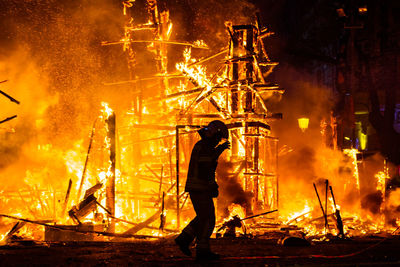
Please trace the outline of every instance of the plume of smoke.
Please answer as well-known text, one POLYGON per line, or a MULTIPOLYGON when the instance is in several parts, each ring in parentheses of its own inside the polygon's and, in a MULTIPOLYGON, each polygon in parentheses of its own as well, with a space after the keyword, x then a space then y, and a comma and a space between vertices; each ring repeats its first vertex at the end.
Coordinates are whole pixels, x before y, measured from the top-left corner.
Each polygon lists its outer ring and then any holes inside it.
MULTIPOLYGON (((110 88, 102 85, 102 81, 120 78, 125 72, 116 72, 126 66, 119 61, 116 65, 114 58, 121 51, 121 47, 105 49, 99 45, 102 40, 116 40, 121 36, 122 22, 118 20, 120 12, 119 6, 106 1, 69 1, 65 2, 48 0, 26 1, 13 0, 1 3, 2 11, 0 28, 5 30, 1 34, 0 76, 10 81, 1 85, 1 89, 5 91, 21 102, 19 106, 0 97, 2 107, 1 118, 16 114, 17 118, 0 126, 0 165, 1 177, 7 177, 2 184, 10 187, 21 188, 24 184, 59 185, 68 179, 55 179, 55 177, 67 177, 67 169, 65 165, 67 150, 74 149, 84 155, 80 149, 87 146, 87 137, 90 132, 90 127, 98 113, 101 101, 110 101, 114 107, 119 102, 122 109, 127 100, 125 94, 117 94, 110 88), (77 142, 82 144, 82 138, 86 141, 83 147, 75 146, 77 142)), ((76 158, 83 164, 85 158, 76 158)))
POLYGON ((280 206, 280 215, 285 216, 303 209, 305 205, 318 205, 317 200, 312 183, 316 182, 321 195, 325 191, 323 185, 318 185, 328 179, 335 192, 338 203, 347 207, 359 206, 359 195, 356 189, 351 160, 340 152, 327 147, 325 138, 321 133, 320 123, 322 119, 330 121, 330 113, 335 104, 335 96, 330 88, 317 86, 312 83, 313 78, 305 73, 284 65, 277 75, 280 84, 287 90, 279 104, 275 107, 285 115, 283 120, 272 124, 273 134, 279 137, 281 149, 279 154, 280 206), (309 117, 309 127, 304 132, 300 130, 297 119, 302 117, 309 117))
POLYGON ((391 191, 388 195, 386 207, 385 211, 386 221, 389 225, 394 226, 398 226, 398 220, 400 213, 400 188, 398 188, 393 191, 391 191))
POLYGON ((228 209, 231 204, 236 204, 241 205, 247 214, 251 213, 251 200, 253 196, 252 192, 245 191, 239 177, 240 174, 243 169, 243 163, 230 162, 223 158, 218 161, 219 163, 217 169, 217 178, 220 192, 218 200, 218 214, 223 218, 229 216, 229 209, 228 209))
POLYGON ((22 148, 33 140, 37 142, 37 137, 40 132, 45 114, 48 107, 57 103, 57 97, 49 95, 46 91, 48 81, 45 75, 39 73, 39 69, 28 53, 21 49, 14 52, 6 58, 0 61, 0 73, 4 78, 10 81, 3 84, 1 89, 11 95, 20 102, 19 106, 3 97, 0 100, 2 107, 2 117, 17 115, 16 119, 2 124, 0 133, 2 137, 0 144, 0 170, 15 162, 22 153, 22 148))

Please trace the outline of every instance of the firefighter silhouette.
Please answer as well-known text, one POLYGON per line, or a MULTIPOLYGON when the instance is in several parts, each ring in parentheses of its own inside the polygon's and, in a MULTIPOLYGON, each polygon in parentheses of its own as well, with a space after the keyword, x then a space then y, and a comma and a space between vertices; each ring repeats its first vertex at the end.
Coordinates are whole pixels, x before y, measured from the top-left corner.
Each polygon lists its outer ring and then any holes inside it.
POLYGON ((214 120, 208 124, 208 126, 198 130, 201 140, 197 142, 193 148, 190 159, 185 191, 189 193, 190 198, 197 216, 185 227, 181 233, 175 240, 176 243, 185 255, 192 256, 189 247, 196 237, 196 260, 214 260, 219 259, 219 255, 211 252, 209 240, 215 226, 215 209, 213 199, 217 197, 219 193, 218 189, 218 185, 215 180, 215 173, 219 157, 223 151, 230 148, 230 142, 226 141, 219 145, 222 139, 229 139, 229 132, 227 127, 222 121, 214 120))

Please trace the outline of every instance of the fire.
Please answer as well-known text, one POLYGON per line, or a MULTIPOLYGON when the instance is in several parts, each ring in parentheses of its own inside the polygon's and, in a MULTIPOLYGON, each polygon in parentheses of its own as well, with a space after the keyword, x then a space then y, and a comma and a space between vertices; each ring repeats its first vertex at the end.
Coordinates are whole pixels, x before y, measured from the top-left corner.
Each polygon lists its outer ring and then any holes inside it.
POLYGON ((344 148, 343 153, 349 156, 352 160, 352 164, 354 169, 353 170, 353 176, 355 180, 356 185, 358 190, 360 190, 359 175, 358 169, 357 156, 358 150, 356 149, 345 149, 344 148))
POLYGON ((297 220, 303 220, 304 218, 308 218, 311 216, 310 214, 312 210, 307 201, 306 201, 305 205, 302 211, 296 212, 295 212, 291 214, 286 218, 285 217, 286 221, 285 224, 289 224, 293 222, 297 222, 297 220))
MULTIPOLYGON (((310 235, 324 235, 323 216, 311 186, 315 179, 328 179, 337 191, 336 207, 331 197, 321 194, 331 233, 336 233, 334 211, 339 210, 343 213, 345 233, 351 235, 363 234, 386 229, 383 207, 375 217, 361 216, 360 176, 356 149, 347 149, 343 151, 314 147, 316 158, 312 165, 306 167, 317 170, 297 179, 291 184, 278 184, 278 141, 273 135, 269 123, 270 114, 266 107, 267 94, 281 94, 281 90, 266 79, 276 64, 259 47, 263 41, 259 34, 268 30, 251 25, 236 27, 228 22, 228 30, 235 33, 230 36, 228 49, 201 60, 192 57, 192 50, 209 48, 202 39, 191 43, 169 41, 173 27, 167 14, 160 15, 154 10, 154 16, 145 24, 135 25, 133 18, 128 19, 124 35, 118 42, 127 54, 131 74, 128 83, 135 89, 131 111, 119 114, 118 123, 112 131, 109 126, 109 120, 116 115, 108 103, 102 101, 98 119, 94 122, 89 148, 84 147, 88 138, 79 136, 70 149, 61 151, 51 144, 44 142, 35 146, 37 153, 62 162, 62 169, 66 171, 53 172, 47 167, 42 170, 29 170, 25 172, 24 182, 26 186, 4 202, 10 203, 18 202, 17 208, 10 211, 15 215, 49 221, 56 224, 77 224, 67 215, 72 206, 79 206, 88 190, 97 184, 101 184, 93 195, 96 199, 93 210, 79 218, 84 223, 92 223, 107 228, 111 223, 115 223, 114 233, 122 233, 150 218, 156 218, 140 232, 156 236, 168 235, 156 229, 160 226, 160 215, 165 216, 166 227, 178 231, 193 215, 183 191, 191 149, 198 138, 196 131, 212 120, 223 118, 230 128, 232 148, 226 155, 226 160, 233 164, 227 175, 235 176, 244 193, 251 195, 250 207, 233 204, 228 205, 229 217, 238 216, 243 219, 249 211, 279 208, 279 218, 274 218, 275 222, 290 226, 297 225, 310 235), (144 42, 146 49, 155 55, 157 73, 148 77, 137 77, 135 66, 136 58, 132 46, 133 42, 144 42), (168 74, 167 45, 184 45, 183 61, 175 65, 177 72, 168 74), (202 62, 224 55, 224 64, 211 76, 202 62), (115 178, 114 214, 110 216, 107 205, 108 183, 115 178), (149 31, 153 39, 145 40, 135 40, 135 32, 149 31), (352 186, 357 189, 357 203, 348 204, 346 198, 351 192, 352 186), (67 196, 67 182, 71 178, 73 190, 67 196), (340 173, 341 168, 351 173, 351 180, 340 173), (351 168, 339 162, 344 158, 350 161, 351 168), (52 185, 44 178, 63 181, 52 185), (286 190, 296 192, 287 196, 279 195, 286 190), (147 96, 152 89, 157 90, 157 95, 147 96), (272 69, 264 74, 261 66, 272 69), (110 134, 115 134, 115 140, 111 140, 110 134), (114 161, 109 158, 115 152, 114 161), (165 200, 161 197, 165 192, 165 200), (115 151, 111 151, 115 144, 115 151)), ((389 178, 386 171, 375 174, 378 189, 385 196, 386 182, 389 178)), ((310 118, 301 118, 297 121, 302 131, 308 128, 310 118)), ((126 17, 135 0, 124 1, 123 13, 126 17)), ((394 206, 400 203, 396 192, 385 204, 394 206)), ((45 120, 36 120, 37 129, 44 128, 45 120)), ((36 233, 25 229, 19 233, 31 237, 36 233)), ((0 234, 0 242, 5 242, 6 234, 0 234)), ((40 115, 45 114, 45 108, 40 108, 40 115)), ((292 149, 285 154, 293 153, 292 149)))
POLYGON ((377 185, 376 189, 384 193, 385 192, 386 184, 386 177, 387 179, 385 172, 381 171, 376 174, 375 175, 376 180, 377 178, 376 182, 377 180, 377 185))
POLYGON ((195 65, 191 67, 187 66, 189 65, 185 63, 177 63, 176 68, 185 75, 186 75, 196 83, 199 87, 206 88, 206 92, 204 94, 212 89, 212 86, 207 77, 205 68, 203 66, 199 65, 195 65))
POLYGON ((232 204, 228 207, 229 213, 229 218, 234 216, 236 215, 243 219, 244 217, 245 219, 245 212, 242 206, 237 204, 232 204))
MULTIPOLYGON (((70 150, 65 153, 65 154, 64 158, 66 167, 67 167, 68 172, 76 178, 76 179, 82 176, 82 162, 81 155, 79 150, 70 150)), ((82 142, 81 140, 74 145, 78 148, 82 142)))
POLYGON ((110 117, 113 113, 113 111, 110 107, 108 103, 104 102, 102 102, 101 105, 103 107, 102 112, 104 114, 104 118, 106 119, 110 117))
POLYGON ((6 240, 5 239, 6 235, 5 234, 1 234, 0 237, 0 246, 2 246, 6 244, 6 240))

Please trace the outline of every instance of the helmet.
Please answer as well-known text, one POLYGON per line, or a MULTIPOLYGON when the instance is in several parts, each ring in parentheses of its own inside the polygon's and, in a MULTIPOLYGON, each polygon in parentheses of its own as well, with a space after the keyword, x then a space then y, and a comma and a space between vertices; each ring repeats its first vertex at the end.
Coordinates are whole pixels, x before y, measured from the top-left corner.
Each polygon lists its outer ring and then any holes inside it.
POLYGON ((210 137, 214 136, 227 139, 229 138, 229 132, 227 127, 222 121, 218 120, 213 120, 215 121, 211 121, 206 128, 204 128, 206 136, 210 137))

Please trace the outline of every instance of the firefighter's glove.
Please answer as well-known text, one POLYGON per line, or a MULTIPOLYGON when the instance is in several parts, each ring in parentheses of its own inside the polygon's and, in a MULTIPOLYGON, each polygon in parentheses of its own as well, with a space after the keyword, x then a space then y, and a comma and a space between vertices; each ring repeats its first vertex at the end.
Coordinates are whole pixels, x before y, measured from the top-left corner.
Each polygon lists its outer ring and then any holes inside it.
POLYGON ((228 141, 224 142, 224 143, 220 145, 223 151, 224 150, 232 148, 231 147, 231 145, 229 141, 228 141))
POLYGON ((218 185, 216 184, 212 184, 211 187, 211 194, 212 198, 217 198, 219 194, 218 185))

